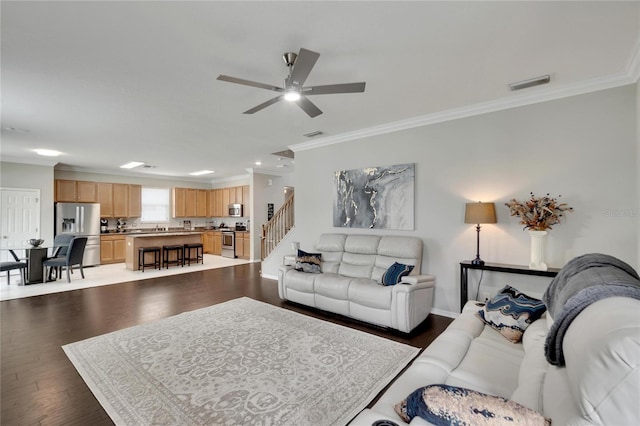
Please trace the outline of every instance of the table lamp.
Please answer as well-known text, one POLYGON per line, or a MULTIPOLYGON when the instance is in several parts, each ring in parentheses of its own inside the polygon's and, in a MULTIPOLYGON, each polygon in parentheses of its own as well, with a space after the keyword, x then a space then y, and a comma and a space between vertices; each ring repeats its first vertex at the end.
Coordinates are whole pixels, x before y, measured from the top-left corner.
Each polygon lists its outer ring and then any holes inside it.
POLYGON ((497 223, 494 203, 486 203, 478 202, 476 203, 467 203, 465 210, 465 223, 470 224, 476 224, 477 238, 477 251, 476 258, 470 262, 475 265, 484 265, 484 261, 480 258, 479 251, 479 244, 480 224, 497 223))

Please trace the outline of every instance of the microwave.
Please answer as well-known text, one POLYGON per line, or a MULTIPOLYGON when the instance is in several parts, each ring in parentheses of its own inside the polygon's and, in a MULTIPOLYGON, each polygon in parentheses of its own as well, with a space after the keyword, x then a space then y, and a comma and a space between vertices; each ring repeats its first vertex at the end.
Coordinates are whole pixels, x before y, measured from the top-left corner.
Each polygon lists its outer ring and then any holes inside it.
POLYGON ((228 216, 233 217, 242 217, 243 215, 243 205, 241 204, 229 204, 228 207, 228 216))

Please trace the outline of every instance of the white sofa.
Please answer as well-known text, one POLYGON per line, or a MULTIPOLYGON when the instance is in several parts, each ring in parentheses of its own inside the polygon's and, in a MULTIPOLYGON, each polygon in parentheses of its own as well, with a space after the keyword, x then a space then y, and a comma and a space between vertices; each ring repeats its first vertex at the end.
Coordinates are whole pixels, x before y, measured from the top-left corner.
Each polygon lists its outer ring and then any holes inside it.
POLYGON ((395 329, 408 333, 427 318, 432 308, 435 280, 433 276, 420 274, 423 246, 421 239, 413 237, 334 234, 322 234, 313 250, 304 250, 321 253, 321 273, 315 274, 295 270, 293 266, 280 266, 278 278, 278 289, 280 298, 381 326, 395 329), (382 286, 381 277, 394 262, 415 266, 410 274, 402 278, 402 283, 390 286, 382 286))
MULTIPOLYGON (((513 344, 474 315, 480 309, 473 300, 466 304, 461 315, 431 344, 416 359, 371 408, 363 411, 351 422, 351 426, 369 426, 379 420, 390 420, 400 425, 405 424, 394 410, 394 406, 416 389, 431 384, 445 384, 467 388, 513 400, 544 415, 552 420, 552 425, 640 425, 640 300, 627 297, 610 297, 595 302, 581 312, 568 328, 563 344, 566 367, 556 367, 547 362, 544 352, 545 337, 552 321, 547 313, 527 328, 521 343, 513 344)), ((417 416, 410 425, 430 424, 417 416)))

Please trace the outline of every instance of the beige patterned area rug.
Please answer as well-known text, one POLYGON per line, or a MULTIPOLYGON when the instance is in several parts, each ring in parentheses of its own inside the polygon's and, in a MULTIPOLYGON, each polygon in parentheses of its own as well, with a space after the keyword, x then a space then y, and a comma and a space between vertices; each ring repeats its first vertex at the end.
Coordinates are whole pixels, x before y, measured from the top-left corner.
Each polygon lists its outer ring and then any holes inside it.
POLYGON ((64 351, 105 410, 117 425, 307 425, 345 425, 374 398, 418 353, 418 349, 386 339, 310 317, 247 298, 240 298, 220 304, 63 346, 64 351))

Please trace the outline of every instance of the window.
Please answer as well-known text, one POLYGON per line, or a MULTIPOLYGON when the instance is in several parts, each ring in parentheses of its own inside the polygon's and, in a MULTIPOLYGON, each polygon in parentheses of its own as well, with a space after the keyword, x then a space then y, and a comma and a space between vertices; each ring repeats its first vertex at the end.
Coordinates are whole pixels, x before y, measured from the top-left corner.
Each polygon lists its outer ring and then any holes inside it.
POLYGON ((146 222, 163 223, 169 222, 170 216, 170 189, 147 188, 143 187, 142 190, 142 209, 141 222, 146 222))

